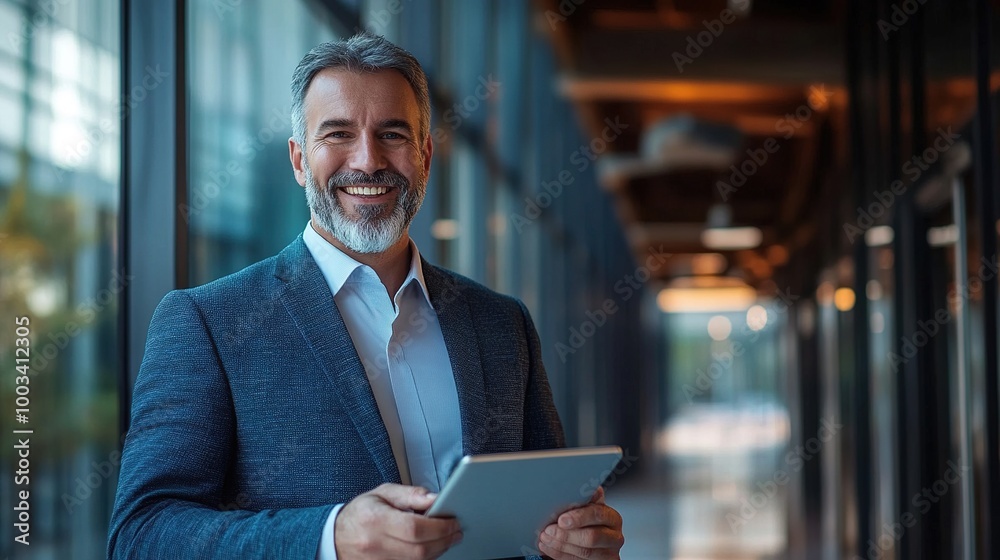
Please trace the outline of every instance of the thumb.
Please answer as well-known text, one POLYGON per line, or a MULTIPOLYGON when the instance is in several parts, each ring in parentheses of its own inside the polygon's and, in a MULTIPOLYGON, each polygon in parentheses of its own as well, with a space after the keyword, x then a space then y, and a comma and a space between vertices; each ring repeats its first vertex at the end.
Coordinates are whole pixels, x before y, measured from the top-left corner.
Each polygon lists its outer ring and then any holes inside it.
POLYGON ((602 485, 598 487, 591 499, 589 503, 605 504, 605 491, 602 485))
POLYGON ((373 493, 394 507, 401 510, 424 510, 430 507, 436 498, 438 494, 431 493, 426 488, 396 484, 382 484, 373 493))

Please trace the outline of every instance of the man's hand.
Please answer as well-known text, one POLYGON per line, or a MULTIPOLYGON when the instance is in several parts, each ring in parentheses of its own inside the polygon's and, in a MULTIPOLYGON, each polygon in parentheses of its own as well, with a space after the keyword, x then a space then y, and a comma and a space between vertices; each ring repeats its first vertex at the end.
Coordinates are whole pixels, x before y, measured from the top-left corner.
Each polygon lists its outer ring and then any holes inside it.
POLYGON ((622 530, 622 518, 618 512, 605 504, 604 489, 600 486, 588 505, 564 512, 555 523, 548 525, 540 535, 539 550, 549 558, 556 560, 596 559, 601 560, 620 560, 619 552, 625 542, 622 530))
POLYGON ((429 518, 414 512, 426 511, 437 497, 423 488, 396 484, 384 484, 371 491, 358 496, 343 507, 337 516, 334 529, 335 548, 338 560, 371 559, 407 559, 422 560, 436 558, 461 539, 460 527, 456 519, 429 518))

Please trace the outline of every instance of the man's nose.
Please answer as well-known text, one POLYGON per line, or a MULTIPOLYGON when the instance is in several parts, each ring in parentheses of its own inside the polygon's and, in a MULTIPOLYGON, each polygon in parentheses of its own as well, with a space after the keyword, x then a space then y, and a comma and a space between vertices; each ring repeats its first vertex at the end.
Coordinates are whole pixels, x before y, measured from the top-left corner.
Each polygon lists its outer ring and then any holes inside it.
POLYGON ((386 167, 386 160, 377 139, 369 135, 361 135, 355 144, 349 160, 349 166, 353 170, 371 174, 386 167))

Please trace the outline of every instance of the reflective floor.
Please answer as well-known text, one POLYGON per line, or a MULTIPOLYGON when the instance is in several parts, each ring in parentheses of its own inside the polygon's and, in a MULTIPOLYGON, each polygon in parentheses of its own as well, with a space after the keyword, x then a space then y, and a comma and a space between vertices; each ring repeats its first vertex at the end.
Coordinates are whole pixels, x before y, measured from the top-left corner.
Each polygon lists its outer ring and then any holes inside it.
POLYGON ((607 489, 608 502, 620 512, 625 520, 626 543, 621 555, 624 560, 768 560, 782 557, 786 547, 786 494, 783 486, 766 484, 778 469, 777 459, 784 449, 784 416, 759 405, 752 408, 710 406, 688 408, 676 414, 661 433, 662 446, 655 465, 647 465, 642 474, 615 483, 607 489), (697 431, 701 438, 688 440, 686 433, 697 431))

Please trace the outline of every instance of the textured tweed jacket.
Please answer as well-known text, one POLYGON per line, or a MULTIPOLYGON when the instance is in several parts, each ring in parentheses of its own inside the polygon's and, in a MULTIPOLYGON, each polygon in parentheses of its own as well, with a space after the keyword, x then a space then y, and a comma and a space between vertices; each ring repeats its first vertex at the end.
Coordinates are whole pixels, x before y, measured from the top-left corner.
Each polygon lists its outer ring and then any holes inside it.
MULTIPOLYGON (((204 286, 167 293, 154 313, 136 386, 109 538, 109 559, 315 559, 323 526, 333 504, 347 501, 385 482, 401 482, 389 440, 363 367, 326 282, 300 236, 276 256, 204 286)), ((564 438, 541 359, 537 333, 524 305, 456 274, 423 262, 426 284, 439 319, 458 389, 465 454, 563 447, 564 438)))

